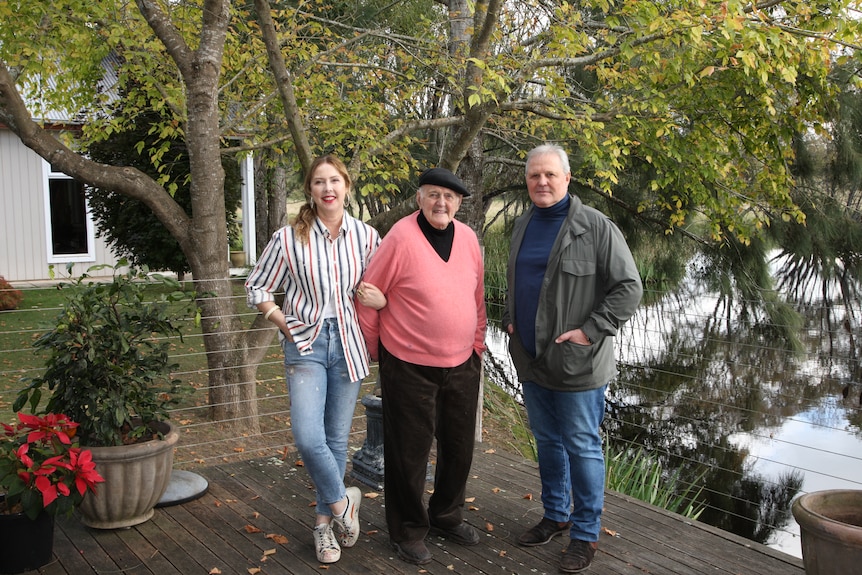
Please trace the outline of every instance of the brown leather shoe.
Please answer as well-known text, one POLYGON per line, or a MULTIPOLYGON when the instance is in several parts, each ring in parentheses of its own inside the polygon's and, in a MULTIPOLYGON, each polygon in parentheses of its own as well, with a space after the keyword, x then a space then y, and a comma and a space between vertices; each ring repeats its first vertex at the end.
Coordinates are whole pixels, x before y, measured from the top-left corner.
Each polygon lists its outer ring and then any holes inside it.
POLYGON ((472 526, 467 523, 463 522, 456 526, 451 528, 445 528, 437 526, 432 523, 430 526, 430 533, 441 536, 456 543, 467 546, 477 545, 480 541, 480 536, 477 530, 472 526))
POLYGON ((564 573, 577 573, 586 570, 591 564, 597 549, 597 542, 588 542, 572 538, 562 557, 560 567, 560 571, 564 573))
POLYGON ((553 537, 566 533, 571 527, 571 522, 560 523, 543 517, 539 523, 519 536, 517 541, 519 545, 526 546, 537 546, 549 543, 553 537))
POLYGON ((391 542, 398 556, 401 560, 414 565, 422 565, 431 562, 432 556, 422 540, 416 541, 391 542))

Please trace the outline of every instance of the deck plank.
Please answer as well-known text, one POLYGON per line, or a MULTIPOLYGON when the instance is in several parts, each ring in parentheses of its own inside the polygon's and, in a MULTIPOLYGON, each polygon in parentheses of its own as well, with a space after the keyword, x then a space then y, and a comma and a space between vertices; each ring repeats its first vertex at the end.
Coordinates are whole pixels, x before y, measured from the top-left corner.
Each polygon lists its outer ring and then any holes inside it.
MULTIPOLYGON (((323 568, 315 559, 312 541, 314 491, 305 469, 290 460, 264 458, 195 469, 210 482, 207 493, 192 502, 157 509, 152 520, 126 530, 103 531, 86 528, 76 517, 56 520, 54 562, 29 575, 78 575, 82 573, 123 573, 127 575, 246 574, 258 569, 264 575, 359 574, 514 574, 537 575, 557 573, 560 556, 569 539, 561 537, 544 546, 528 548, 517 546, 516 537, 543 517, 537 464, 506 452, 477 448, 467 491, 465 517, 482 535, 479 546, 462 547, 432 535, 426 539, 434 560, 421 568, 399 561, 389 544, 385 520, 385 495, 353 481, 365 493, 361 507, 362 532, 356 547, 343 550, 341 562, 323 568)), ((801 560, 718 529, 664 511, 617 493, 607 492, 598 554, 589 573, 616 575, 668 574, 673 575, 804 575, 801 560)))

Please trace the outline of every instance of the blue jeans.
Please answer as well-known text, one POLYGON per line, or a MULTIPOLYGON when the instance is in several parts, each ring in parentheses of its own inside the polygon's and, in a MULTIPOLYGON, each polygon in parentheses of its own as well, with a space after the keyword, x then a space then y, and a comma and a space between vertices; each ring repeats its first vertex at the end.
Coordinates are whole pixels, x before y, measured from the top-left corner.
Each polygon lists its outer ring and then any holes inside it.
POLYGON ((530 426, 536 441, 541 482, 544 517, 559 522, 571 521, 570 538, 591 542, 599 540, 600 521, 603 504, 605 471, 600 426, 604 416, 606 385, 592 390, 568 392, 549 390, 526 380, 522 385, 530 426))
POLYGON ((320 334, 313 344, 311 355, 300 355, 294 344, 284 339, 282 344, 289 397, 293 436, 299 453, 317 491, 316 514, 331 516, 329 505, 343 499, 345 495, 344 477, 346 469, 349 436, 361 381, 350 382, 343 348, 336 321, 332 319, 326 319, 320 334))

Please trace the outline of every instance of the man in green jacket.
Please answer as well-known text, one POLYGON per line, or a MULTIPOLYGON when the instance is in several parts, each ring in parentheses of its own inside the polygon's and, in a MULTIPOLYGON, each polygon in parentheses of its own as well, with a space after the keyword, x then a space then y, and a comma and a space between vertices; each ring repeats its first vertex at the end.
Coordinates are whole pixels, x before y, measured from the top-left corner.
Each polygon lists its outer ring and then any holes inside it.
POLYGON ((543 520, 520 536, 517 543, 527 546, 545 545, 555 536, 568 532, 571 540, 561 561, 561 572, 576 573, 589 568, 597 548, 604 491, 604 464, 600 426, 603 418, 605 393, 608 383, 617 374, 613 338, 622 324, 632 316, 642 296, 642 283, 630 251, 619 229, 602 213, 583 204, 578 197, 567 194, 571 176, 567 154, 559 146, 545 145, 533 149, 527 156, 526 179, 532 207, 515 222, 508 265, 508 292, 502 324, 510 335, 509 348, 522 388, 530 425, 536 441, 542 486, 543 520))

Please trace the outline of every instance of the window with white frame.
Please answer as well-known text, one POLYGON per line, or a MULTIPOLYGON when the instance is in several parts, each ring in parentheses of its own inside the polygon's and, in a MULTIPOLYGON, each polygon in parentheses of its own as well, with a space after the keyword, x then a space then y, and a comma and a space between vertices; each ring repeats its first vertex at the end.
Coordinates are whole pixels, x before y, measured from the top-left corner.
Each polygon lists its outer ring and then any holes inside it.
POLYGON ((94 245, 95 241, 94 226, 87 204, 83 184, 64 174, 46 162, 45 167, 45 209, 48 258, 49 263, 94 261, 95 257, 94 245))

